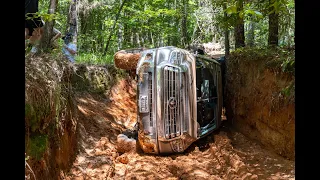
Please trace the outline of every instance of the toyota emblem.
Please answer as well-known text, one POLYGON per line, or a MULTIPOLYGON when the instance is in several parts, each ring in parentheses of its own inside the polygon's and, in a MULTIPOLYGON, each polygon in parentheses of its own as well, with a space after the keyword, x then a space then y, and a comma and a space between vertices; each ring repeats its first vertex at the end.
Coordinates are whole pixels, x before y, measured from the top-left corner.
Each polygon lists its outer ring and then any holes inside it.
POLYGON ((172 109, 176 108, 177 104, 177 102, 175 98, 171 97, 169 100, 168 105, 169 103, 169 108, 172 109))

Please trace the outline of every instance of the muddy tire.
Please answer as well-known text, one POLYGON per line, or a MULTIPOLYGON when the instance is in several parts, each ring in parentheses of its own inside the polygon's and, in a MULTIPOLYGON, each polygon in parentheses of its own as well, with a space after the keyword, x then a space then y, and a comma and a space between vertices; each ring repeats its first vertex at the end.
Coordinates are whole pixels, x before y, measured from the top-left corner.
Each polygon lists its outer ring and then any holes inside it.
POLYGON ((123 50, 115 53, 114 58, 115 67, 126 70, 132 70, 136 69, 137 64, 139 59, 140 59, 140 53, 127 53, 127 52, 123 50))

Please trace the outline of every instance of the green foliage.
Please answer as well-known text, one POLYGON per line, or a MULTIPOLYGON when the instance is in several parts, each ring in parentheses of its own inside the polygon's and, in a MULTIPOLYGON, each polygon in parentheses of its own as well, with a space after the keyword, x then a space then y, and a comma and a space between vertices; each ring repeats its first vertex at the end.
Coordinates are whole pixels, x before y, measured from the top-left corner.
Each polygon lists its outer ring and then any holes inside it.
POLYGON ((29 104, 25 104, 25 119, 30 123, 27 128, 30 128, 31 132, 35 132, 40 130, 38 129, 41 129, 41 122, 42 122, 44 118, 48 117, 50 114, 50 110, 49 105, 42 106, 39 104, 32 104, 34 105, 29 104))
POLYGON ((295 89, 295 85, 294 82, 291 82, 290 84, 281 90, 281 92, 284 96, 289 97, 294 96, 295 89))
POLYGON ((34 123, 38 121, 36 120, 37 118, 35 114, 34 109, 30 104, 26 103, 25 106, 25 117, 26 121, 29 121, 30 119, 31 124, 30 126, 32 131, 36 130, 35 129, 34 125, 32 124, 36 124, 34 123))
POLYGON ((279 14, 281 12, 286 10, 286 6, 288 3, 288 1, 286 0, 272 0, 270 5, 267 7, 272 9, 268 14, 274 13, 279 14))
POLYGON ((111 55, 103 56, 102 54, 94 53, 82 53, 78 56, 76 56, 76 62, 79 63, 93 64, 98 65, 113 64, 113 55, 111 55))
POLYGON ((244 14, 251 17, 263 18, 263 16, 261 12, 250 9, 248 9, 244 11, 244 14))
POLYGON ((57 13, 51 14, 41 12, 38 12, 34 13, 27 13, 27 16, 29 16, 25 19, 32 20, 36 18, 40 18, 39 17, 45 22, 49 22, 53 20, 57 20, 61 18, 62 16, 62 15, 56 12, 57 13), (30 16, 31 15, 33 16, 30 16))
POLYGON ((40 160, 42 157, 46 149, 48 141, 48 137, 49 136, 40 134, 41 135, 34 135, 30 137, 29 144, 27 150, 27 154, 29 154, 29 155, 37 160, 40 160))
POLYGON ((288 50, 285 48, 278 48, 272 49, 265 47, 251 47, 253 48, 247 47, 243 47, 245 48, 239 48, 230 53, 234 57, 238 57, 243 61, 264 61, 267 68, 269 68, 281 71, 287 73, 294 73, 295 69, 294 63, 295 61, 295 55, 294 51, 290 50, 288 50))
MULTIPOLYGON (((123 8, 114 30, 116 32, 111 32, 115 17, 120 6, 121 1, 84 0, 79 2, 79 29, 77 43, 79 51, 78 55, 81 62, 99 63, 101 64, 111 62, 112 58, 102 58, 100 54, 103 54, 108 36, 112 33, 113 35, 109 44, 107 56, 111 56, 120 49, 143 47, 151 48, 161 46, 171 45, 182 47, 182 20, 184 16, 184 9, 186 9, 187 21, 186 25, 188 39, 187 44, 209 42, 215 40, 223 44, 224 30, 228 30, 232 32, 236 16, 240 16, 244 18, 246 28, 250 22, 254 22, 254 46, 263 47, 267 46, 268 32, 268 13, 275 12, 279 14, 279 42, 280 46, 292 46, 294 43, 294 0, 274 0, 270 5, 268 1, 244 1, 243 10, 237 13, 236 0, 228 1, 219 0, 211 1, 181 0, 135 0, 127 1, 123 8), (222 6, 226 4, 226 10, 223 11, 222 6), (227 13, 227 19, 224 18, 224 12, 227 13), (88 58, 93 58, 93 60, 84 60, 88 58)), ((67 18, 70 2, 70 0, 60 0, 56 13, 51 15, 47 14, 49 5, 49 1, 40 0, 39 14, 45 21, 56 20, 55 27, 62 32, 68 28, 67 18)), ((231 34, 231 45, 235 38, 231 34)), ((248 33, 248 29, 244 33, 248 33)))
POLYGON ((294 72, 295 66, 295 61, 293 57, 290 56, 288 57, 282 62, 281 67, 283 72, 294 72))
POLYGON ((225 11, 228 12, 226 13, 230 15, 233 14, 237 13, 237 10, 235 5, 231 5, 233 6, 229 6, 225 11))

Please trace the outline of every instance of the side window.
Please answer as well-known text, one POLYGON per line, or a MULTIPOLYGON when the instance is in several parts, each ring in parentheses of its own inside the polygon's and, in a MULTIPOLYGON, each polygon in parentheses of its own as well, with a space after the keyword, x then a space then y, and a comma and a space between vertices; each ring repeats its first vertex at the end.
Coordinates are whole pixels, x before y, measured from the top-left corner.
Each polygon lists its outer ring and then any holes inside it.
POLYGON ((202 86, 201 84, 202 90, 201 89, 202 94, 202 98, 205 99, 209 99, 213 98, 217 96, 216 91, 214 79, 214 74, 210 68, 203 68, 202 71, 202 86))
POLYGON ((208 79, 204 79, 202 83, 201 90, 202 93, 201 98, 206 101, 209 101, 209 90, 210 84, 209 86, 209 81, 208 79))
POLYGON ((202 95, 201 94, 201 86, 203 82, 202 74, 202 70, 203 66, 202 62, 198 60, 198 57, 196 60, 196 88, 197 96, 197 100, 200 100, 202 95))

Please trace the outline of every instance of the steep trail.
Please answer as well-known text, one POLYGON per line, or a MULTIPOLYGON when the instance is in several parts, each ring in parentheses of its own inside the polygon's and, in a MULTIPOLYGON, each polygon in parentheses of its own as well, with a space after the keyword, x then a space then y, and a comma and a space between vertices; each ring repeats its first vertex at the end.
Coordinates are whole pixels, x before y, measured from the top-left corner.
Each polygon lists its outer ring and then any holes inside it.
POLYGON ((85 180, 94 179, 98 180, 107 179, 167 179, 171 180, 186 179, 294 179, 295 172, 294 161, 289 161, 266 149, 257 142, 253 142, 241 134, 228 127, 225 121, 221 129, 190 146, 185 153, 167 156, 148 155, 143 153, 138 149, 128 153, 120 153, 116 151, 117 139, 117 135, 127 129, 132 129, 135 123, 136 113, 136 108, 135 81, 131 80, 122 80, 112 89, 110 98, 106 99, 101 97, 90 94, 76 94, 80 114, 78 128, 79 132, 78 153, 69 174, 61 174, 61 179, 74 180, 85 180))

